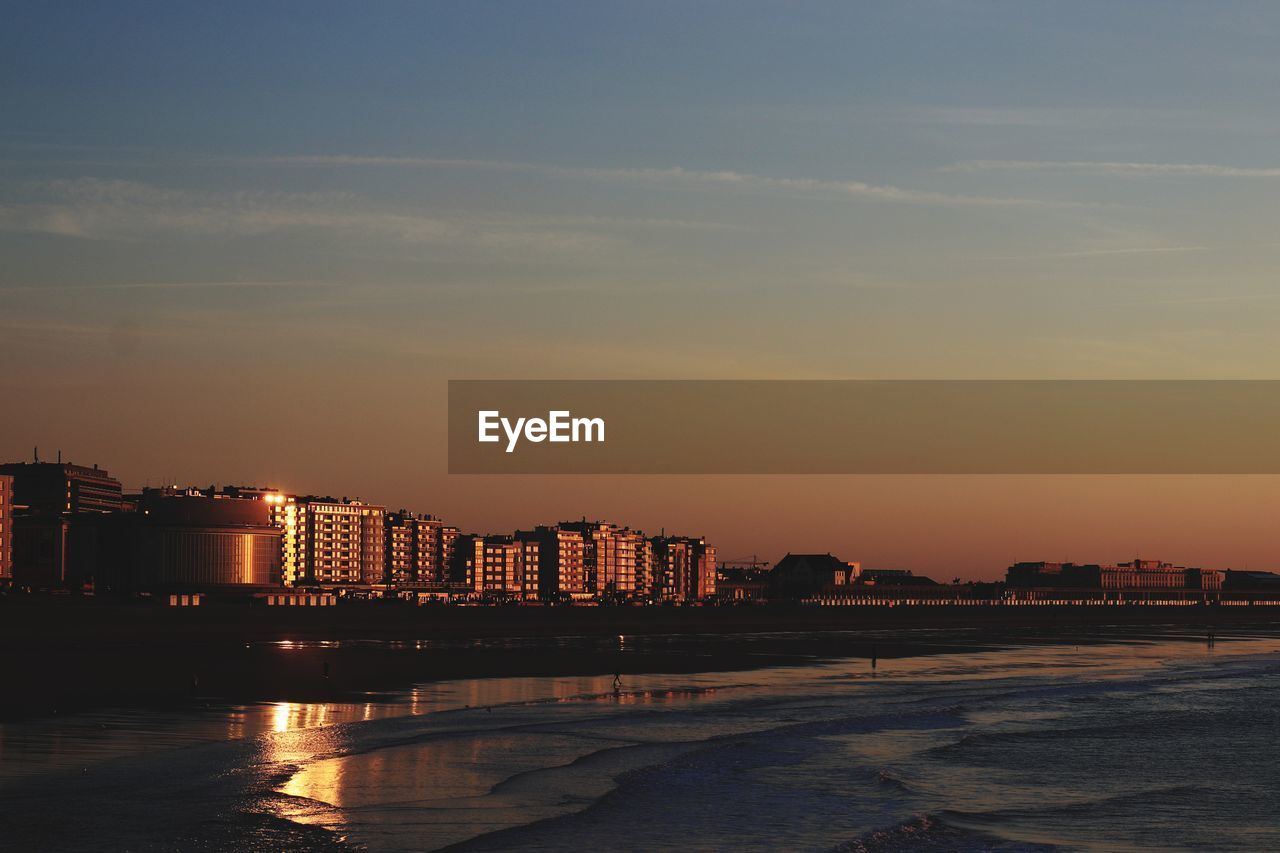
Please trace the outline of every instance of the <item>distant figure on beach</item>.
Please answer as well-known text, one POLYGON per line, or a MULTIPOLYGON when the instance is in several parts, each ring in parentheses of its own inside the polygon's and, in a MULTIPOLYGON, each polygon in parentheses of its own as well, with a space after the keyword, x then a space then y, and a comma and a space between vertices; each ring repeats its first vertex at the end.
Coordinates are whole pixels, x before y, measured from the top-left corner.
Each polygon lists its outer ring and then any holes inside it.
POLYGON ((873 642, 871 653, 871 667, 874 671, 877 667, 878 659, 876 646, 873 642))
POLYGON ((620 667, 615 673, 612 685, 614 694, 619 693, 622 685, 620 667))

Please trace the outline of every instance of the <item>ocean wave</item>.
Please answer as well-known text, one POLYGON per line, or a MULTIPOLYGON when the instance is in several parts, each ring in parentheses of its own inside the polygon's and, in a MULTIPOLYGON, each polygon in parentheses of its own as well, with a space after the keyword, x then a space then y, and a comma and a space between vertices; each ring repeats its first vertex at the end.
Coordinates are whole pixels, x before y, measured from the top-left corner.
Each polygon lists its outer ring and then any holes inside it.
POLYGON ((1156 807, 1174 808, 1198 805, 1217 791, 1199 785, 1172 785, 1068 802, 1031 808, 1015 808, 976 812, 964 812, 956 810, 944 810, 941 815, 966 822, 972 821, 991 826, 1053 816, 1072 818, 1083 816, 1098 820, 1102 815, 1114 812, 1128 813, 1135 805, 1146 811, 1156 807))
POLYGON ((1018 744, 1045 744, 1082 739, 1128 742, 1136 738, 1150 737, 1154 730, 1169 736, 1184 732, 1204 731, 1212 728, 1215 722, 1228 723, 1233 715, 1225 710, 1207 712, 1201 711, 1165 712, 1117 722, 1100 722, 1074 726, 1066 725, 1004 731, 980 731, 966 734, 954 742, 934 747, 927 751, 930 755, 944 757, 950 754, 989 749, 1018 744))
POLYGON ((902 780, 884 770, 880 770, 877 774, 877 781, 880 786, 906 793, 910 792, 910 787, 902 780))
POLYGON ((1051 845, 1027 843, 1003 839, 995 835, 964 828, 948 821, 940 815, 924 814, 890 827, 874 830, 858 838, 835 847, 831 853, 894 853, 898 851, 955 851, 961 853, 984 851, 1007 851, 1011 853, 1045 853, 1059 849, 1051 845))

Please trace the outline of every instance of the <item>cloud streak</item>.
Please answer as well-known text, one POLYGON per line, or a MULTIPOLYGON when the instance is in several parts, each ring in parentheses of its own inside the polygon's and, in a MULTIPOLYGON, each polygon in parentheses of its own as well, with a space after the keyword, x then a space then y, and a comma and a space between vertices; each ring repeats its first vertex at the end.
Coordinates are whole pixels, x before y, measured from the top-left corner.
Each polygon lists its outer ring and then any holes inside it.
POLYGON ((1091 249, 1035 254, 992 256, 981 257, 977 260, 993 261, 1090 258, 1099 257, 1211 251, 1211 247, 1202 245, 1186 245, 1184 246, 1137 247, 1125 247, 1098 249, 1091 249))
POLYGON ((299 280, 281 280, 277 281, 181 281, 86 283, 49 283, 0 286, 0 294, 23 292, 148 290, 165 290, 188 291, 232 289, 327 289, 339 287, 337 283, 299 280))
POLYGON ((604 180, 681 188, 709 188, 783 191, 793 193, 845 196, 887 202, 949 206, 1023 207, 1063 206, 1061 202, 1015 197, 954 194, 854 181, 773 177, 726 170, 696 170, 679 167, 659 168, 619 168, 573 167, 517 161, 422 157, 391 157, 348 155, 297 155, 258 161, 276 165, 330 167, 380 167, 461 169, 532 174, 575 179, 604 180))
MULTIPOLYGON (((344 193, 203 192, 166 188, 137 182, 88 178, 54 182, 37 187, 34 200, 0 205, 0 230, 102 240, 143 240, 169 236, 218 237, 248 237, 292 231, 320 231, 340 237, 372 238, 401 243, 442 245, 498 252, 545 254, 594 254, 619 248, 626 241, 599 230, 625 224, 625 220, 582 217, 541 220, 537 218, 434 215, 416 211, 375 207, 353 195, 344 193)), ((641 220, 642 227, 672 227, 671 221, 641 220)))
POLYGON ((944 167, 942 171, 971 173, 986 172, 1032 172, 1083 175, 1122 176, 1183 176, 1237 178, 1280 178, 1280 167, 1244 167, 1216 164, 1156 163, 1146 162, 1098 161, 982 160, 960 162, 944 167))

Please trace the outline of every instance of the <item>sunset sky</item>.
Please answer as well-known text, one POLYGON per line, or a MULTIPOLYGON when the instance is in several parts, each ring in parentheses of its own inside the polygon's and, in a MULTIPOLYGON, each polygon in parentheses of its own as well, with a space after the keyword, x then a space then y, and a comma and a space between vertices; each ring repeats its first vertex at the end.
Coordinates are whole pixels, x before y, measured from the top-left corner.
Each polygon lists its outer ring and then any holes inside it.
POLYGON ((1280 477, 451 477, 445 473, 445 380, 456 378, 1280 378, 1280 152, 1280 8, 1266 3, 951 3, 240 3, 10 4, 0 44, 0 459, 28 459, 32 449, 108 468, 128 485, 252 482, 432 511, 469 530, 497 531, 584 515, 708 536, 727 558, 811 550, 948 577, 996 577, 1015 559, 1124 560, 1140 555, 1205 566, 1280 570, 1280 477))

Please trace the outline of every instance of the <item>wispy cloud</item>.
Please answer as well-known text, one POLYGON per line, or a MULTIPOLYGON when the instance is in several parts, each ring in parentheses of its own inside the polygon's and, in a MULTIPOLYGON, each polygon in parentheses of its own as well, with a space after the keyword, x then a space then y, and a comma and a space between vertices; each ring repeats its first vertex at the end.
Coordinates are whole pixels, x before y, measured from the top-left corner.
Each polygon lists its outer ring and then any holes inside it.
MULTIPOLYGON (((52 234, 86 239, 139 240, 161 236, 244 237, 283 231, 319 230, 336 234, 403 242, 460 246, 489 251, 509 251, 525 253, 597 253, 617 248, 625 242, 614 234, 600 233, 601 228, 619 225, 621 220, 580 218, 494 217, 443 215, 375 206, 359 197, 344 193, 198 192, 127 181, 88 179, 49 182, 34 189, 32 200, 0 205, 0 230, 52 234)), ((641 220, 641 227, 667 227, 673 224, 662 220, 641 220)))
POLYGON ((1280 178, 1280 167, 1245 167, 1216 164, 1155 163, 1145 162, 1095 161, 988 160, 972 160, 945 166, 942 171, 957 172, 1036 172, 1066 174, 1115 176, 1183 176, 1244 178, 1280 178))
POLYGON ((955 194, 854 181, 766 176, 727 170, 696 170, 679 167, 659 168, 619 168, 573 167, 529 162, 427 157, 393 157, 346 155, 296 155, 269 159, 265 162, 281 165, 331 167, 386 167, 447 168, 525 173, 570 178, 606 180, 678 187, 741 188, 751 190, 769 190, 796 193, 817 193, 832 196, 849 196, 888 202, 950 206, 1060 206, 1059 202, 1017 197, 955 194))
POLYGON ((1032 254, 985 256, 977 259, 987 261, 1090 258, 1112 256, 1154 254, 1210 251, 1212 247, 1200 245, 1182 245, 1178 246, 1152 246, 1087 249, 1068 251, 1032 254))
POLYGON ((1175 297, 1155 300, 1153 304, 1172 305, 1203 305, 1224 304, 1248 302, 1265 302, 1280 299, 1280 294, 1268 293, 1249 293, 1245 294, 1193 296, 1187 297, 1175 297))
POLYGON ((82 291, 150 290, 169 290, 186 291, 232 289, 325 289, 339 287, 335 282, 301 281, 186 281, 140 282, 19 284, 10 286, 0 286, 0 294, 18 292, 82 291))

